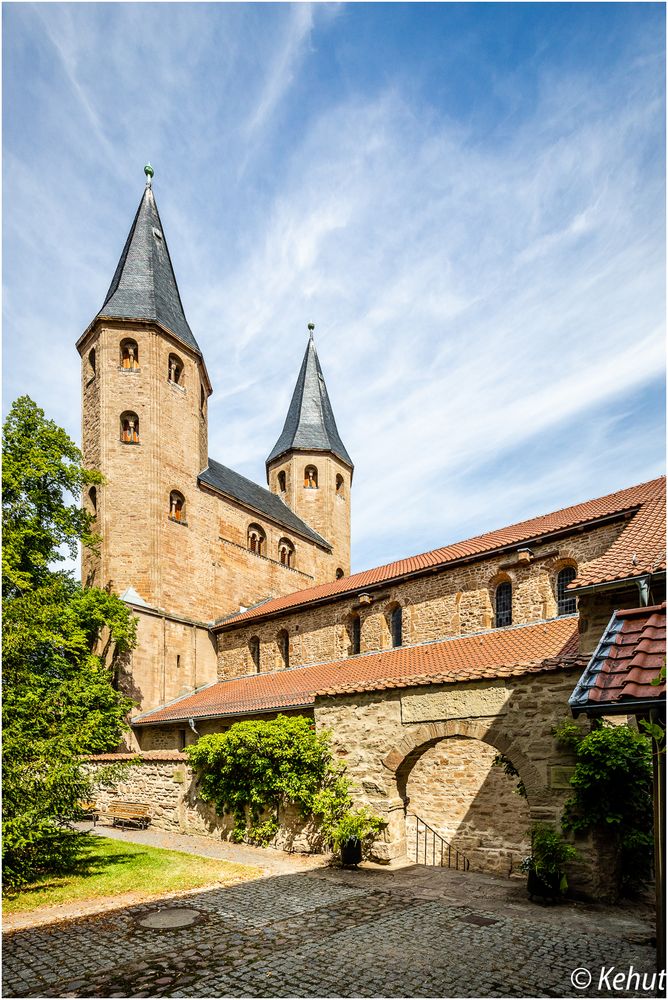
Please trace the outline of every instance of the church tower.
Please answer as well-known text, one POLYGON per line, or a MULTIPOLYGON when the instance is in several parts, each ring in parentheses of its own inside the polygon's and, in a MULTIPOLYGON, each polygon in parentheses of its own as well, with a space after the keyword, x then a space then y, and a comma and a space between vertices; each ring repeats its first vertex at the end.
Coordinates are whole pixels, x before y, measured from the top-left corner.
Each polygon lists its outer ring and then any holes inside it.
POLYGON ((353 463, 339 435, 313 338, 313 324, 309 324, 309 339, 284 426, 280 436, 266 461, 267 479, 271 491, 280 496, 293 511, 332 545, 332 578, 350 574, 350 515, 353 463))
POLYGON ((201 352, 186 319, 152 187, 153 168, 145 166, 146 186, 102 308, 76 344, 82 359, 83 429, 82 446, 85 465, 102 471, 106 483, 90 490, 85 502, 95 515, 103 540, 99 556, 83 553, 82 581, 111 586, 114 591, 170 612, 183 608, 193 544, 186 530, 190 503, 195 506, 197 476, 207 465, 207 400, 212 391, 201 352))

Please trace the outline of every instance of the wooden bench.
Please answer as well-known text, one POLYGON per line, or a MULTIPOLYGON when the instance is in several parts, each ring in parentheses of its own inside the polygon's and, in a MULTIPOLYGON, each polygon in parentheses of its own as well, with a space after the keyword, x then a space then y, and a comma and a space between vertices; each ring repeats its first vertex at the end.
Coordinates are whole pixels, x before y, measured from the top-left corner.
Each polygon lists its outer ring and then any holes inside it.
POLYGON ((78 804, 78 809, 83 819, 92 819, 94 827, 99 817, 99 812, 97 804, 95 801, 83 801, 78 804))
POLYGON ((111 802, 107 808, 105 813, 105 817, 112 820, 112 825, 125 824, 131 823, 136 824, 141 828, 147 828, 151 821, 151 805, 146 803, 117 800, 111 802))

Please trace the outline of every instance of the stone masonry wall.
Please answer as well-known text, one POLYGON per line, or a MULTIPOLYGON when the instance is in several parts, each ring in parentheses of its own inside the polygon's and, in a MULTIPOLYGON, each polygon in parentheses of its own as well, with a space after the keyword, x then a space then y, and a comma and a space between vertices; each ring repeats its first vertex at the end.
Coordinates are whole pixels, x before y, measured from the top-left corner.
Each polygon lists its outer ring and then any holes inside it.
MULTIPOLYGON (((558 745, 552 734, 553 727, 570 715, 567 702, 581 671, 571 669, 496 681, 437 686, 323 698, 318 698, 315 711, 316 727, 332 731, 336 754, 347 763, 348 772, 357 785, 357 800, 385 818, 388 825, 374 847, 374 858, 384 862, 406 855, 406 812, 413 809, 405 800, 410 794, 411 772, 424 752, 443 743, 443 753, 449 753, 448 741, 452 736, 481 741, 512 760, 527 788, 529 820, 557 825, 570 790, 568 779, 574 759, 558 745)), ((576 841, 580 858, 568 868, 571 890, 602 899, 612 892, 609 876, 599 865, 598 855, 589 840, 576 841)), ((500 870, 508 861, 508 816, 500 817, 497 859, 493 859, 494 848, 486 848, 487 865, 500 870)), ((421 807, 437 815, 439 788, 432 789, 430 800, 423 781, 421 807)), ((486 811, 487 788, 479 804, 486 811)), ((467 811, 473 815, 477 801, 467 811)))
MULTIPOLYGON (((500 767, 492 765, 498 751, 476 739, 454 736, 439 743, 424 752, 410 772, 406 785, 409 813, 415 813, 469 859, 472 869, 508 875, 530 851, 530 839, 528 835, 530 821, 528 803, 517 792, 517 779, 509 776, 500 767)), ((407 818, 408 854, 414 858, 415 848, 414 836, 415 825, 407 818)))
MULTIPOLYGON (((218 816, 211 804, 203 802, 198 795, 197 778, 188 764, 169 760, 145 759, 138 763, 127 763, 120 779, 111 787, 98 786, 95 796, 102 823, 107 823, 103 815, 113 800, 148 803, 151 807, 151 827, 186 834, 207 836, 228 841, 231 837, 234 824, 232 815, 218 816)), ((303 819, 295 809, 287 808, 279 813, 280 829, 268 846, 287 851, 308 852, 321 849, 322 845, 316 829, 312 823, 303 819)), ((87 762, 86 769, 94 775, 109 765, 109 761, 101 763, 87 762)))
POLYGON ((557 615, 556 580, 559 571, 567 564, 582 568, 605 552, 621 533, 623 521, 575 534, 562 541, 534 547, 535 560, 523 566, 507 554, 397 583, 372 593, 372 604, 360 606, 354 593, 318 607, 304 607, 272 619, 227 628, 217 633, 219 679, 256 672, 248 649, 250 639, 257 636, 260 641, 260 671, 280 669, 282 665, 277 642, 278 630, 287 629, 290 640, 290 664, 294 666, 344 658, 350 651, 350 615, 354 610, 361 618, 361 653, 385 649, 391 646, 388 609, 398 602, 403 607, 404 641, 406 645, 485 630, 493 625, 493 597, 495 586, 507 578, 513 585, 513 624, 523 624, 557 615))

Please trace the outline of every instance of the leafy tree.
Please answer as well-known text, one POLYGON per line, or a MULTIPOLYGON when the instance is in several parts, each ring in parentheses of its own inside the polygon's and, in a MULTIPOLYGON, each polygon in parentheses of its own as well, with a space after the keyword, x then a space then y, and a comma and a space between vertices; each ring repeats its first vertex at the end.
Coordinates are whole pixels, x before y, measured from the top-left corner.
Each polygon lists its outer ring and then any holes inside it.
POLYGON ((97 545, 92 516, 77 505, 84 486, 102 481, 100 474, 81 468, 81 454, 62 429, 57 427, 27 396, 14 402, 3 431, 3 856, 6 887, 16 887, 48 871, 64 870, 76 858, 81 841, 66 825, 76 815, 78 803, 91 795, 90 785, 80 765, 79 754, 115 749, 126 727, 125 717, 132 703, 113 689, 112 674, 115 658, 132 648, 135 641, 135 619, 120 599, 104 590, 83 588, 67 573, 52 566, 63 558, 62 548, 75 555, 78 541, 86 545, 97 545))

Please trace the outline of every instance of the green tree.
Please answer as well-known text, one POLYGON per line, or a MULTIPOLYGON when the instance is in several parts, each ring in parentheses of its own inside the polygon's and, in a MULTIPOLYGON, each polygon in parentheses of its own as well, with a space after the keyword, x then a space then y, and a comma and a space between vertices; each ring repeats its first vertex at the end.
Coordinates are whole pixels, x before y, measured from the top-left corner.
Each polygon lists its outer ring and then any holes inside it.
POLYGON ((68 437, 26 396, 14 402, 3 431, 3 857, 6 886, 12 888, 49 871, 63 870, 76 858, 81 841, 66 825, 76 814, 78 803, 92 792, 80 764, 79 754, 114 750, 127 726, 125 721, 131 702, 112 687, 115 660, 135 645, 135 620, 121 600, 104 590, 82 588, 69 573, 54 568, 66 550, 74 556, 78 542, 92 547, 98 543, 92 516, 78 506, 84 486, 102 481, 100 474, 81 468, 81 454, 68 437))

